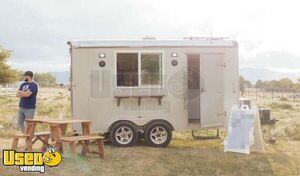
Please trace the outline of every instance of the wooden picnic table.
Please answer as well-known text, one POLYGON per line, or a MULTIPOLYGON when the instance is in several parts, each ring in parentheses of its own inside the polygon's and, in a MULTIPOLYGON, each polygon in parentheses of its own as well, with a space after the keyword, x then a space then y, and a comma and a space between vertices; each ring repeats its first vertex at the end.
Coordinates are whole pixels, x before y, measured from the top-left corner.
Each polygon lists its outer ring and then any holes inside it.
MULTIPOLYGON (((55 147, 55 148, 61 152, 63 152, 62 143, 57 141, 60 141, 62 137, 66 135, 67 126, 68 124, 77 123, 81 123, 82 129, 82 134, 85 135, 90 135, 91 133, 91 126, 92 120, 70 119, 61 120, 57 119, 26 119, 26 124, 25 134, 30 136, 29 141, 26 142, 26 145, 30 145, 30 142, 33 138, 35 133, 36 125, 39 123, 45 124, 49 124, 50 126, 50 138, 52 138, 55 142, 56 140, 55 147)), ((26 147, 30 147, 32 146, 28 146, 26 147)))

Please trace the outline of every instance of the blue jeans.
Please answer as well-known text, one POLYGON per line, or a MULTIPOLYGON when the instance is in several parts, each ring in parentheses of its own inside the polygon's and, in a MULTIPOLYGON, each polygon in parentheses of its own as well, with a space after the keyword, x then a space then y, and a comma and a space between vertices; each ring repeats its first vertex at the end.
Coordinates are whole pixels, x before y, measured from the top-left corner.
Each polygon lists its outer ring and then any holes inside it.
POLYGON ((33 119, 35 114, 35 109, 26 109, 19 107, 18 120, 18 125, 22 132, 24 132, 25 128, 24 121, 25 123, 25 119, 33 119))

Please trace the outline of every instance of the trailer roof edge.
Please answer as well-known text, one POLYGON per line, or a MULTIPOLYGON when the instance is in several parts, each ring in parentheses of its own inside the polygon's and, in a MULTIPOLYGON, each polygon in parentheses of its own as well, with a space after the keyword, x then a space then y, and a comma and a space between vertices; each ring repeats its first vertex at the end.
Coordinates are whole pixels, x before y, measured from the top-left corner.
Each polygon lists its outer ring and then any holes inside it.
POLYGON ((68 44, 73 46, 77 48, 96 47, 112 48, 121 47, 237 47, 238 45, 236 41, 232 40, 219 40, 221 39, 215 40, 206 39, 198 40, 188 40, 184 39, 180 40, 156 40, 150 39, 152 40, 73 40, 68 42, 68 44))

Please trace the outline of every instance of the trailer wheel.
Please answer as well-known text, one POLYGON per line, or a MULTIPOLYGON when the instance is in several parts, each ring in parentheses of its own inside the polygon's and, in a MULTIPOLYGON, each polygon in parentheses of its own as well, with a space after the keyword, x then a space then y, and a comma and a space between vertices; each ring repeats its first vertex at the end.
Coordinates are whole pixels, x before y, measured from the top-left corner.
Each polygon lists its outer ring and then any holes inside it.
POLYGON ((109 134, 109 138, 111 142, 114 146, 125 147, 131 146, 136 144, 137 142, 138 137, 138 133, 136 128, 134 124, 133 124, 129 122, 123 121, 115 124, 111 129, 109 134))
POLYGON ((160 122, 154 122, 150 124, 146 127, 145 133, 145 137, 144 135, 147 144, 154 147, 163 147, 167 146, 170 142, 172 138, 172 127, 167 123, 162 121, 160 122))

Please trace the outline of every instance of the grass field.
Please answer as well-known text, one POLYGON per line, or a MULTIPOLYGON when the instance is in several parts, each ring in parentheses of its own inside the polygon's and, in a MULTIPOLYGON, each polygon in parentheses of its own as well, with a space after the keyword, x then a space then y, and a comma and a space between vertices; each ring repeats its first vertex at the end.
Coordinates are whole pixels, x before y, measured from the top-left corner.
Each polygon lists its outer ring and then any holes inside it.
MULTIPOLYGON (((273 101, 267 98, 254 101, 262 108, 272 108, 272 116, 280 120, 274 130, 278 141, 274 144, 270 144, 266 143, 266 154, 260 154, 254 153, 250 155, 245 155, 234 153, 223 153, 223 138, 219 140, 194 140, 189 131, 179 132, 175 132, 171 144, 165 148, 154 148, 145 146, 142 142, 138 146, 126 148, 119 148, 113 147, 108 144, 105 145, 105 159, 102 160, 94 156, 72 158, 70 155, 66 154, 62 164, 55 168, 46 168, 46 175, 74 175, 78 176, 83 175, 153 175, 212 175, 253 175, 257 176, 262 175, 300 175, 300 102, 294 102, 286 100, 281 100, 273 101)), ((66 118, 70 118, 70 101, 69 92, 64 89, 60 89, 42 88, 39 94, 36 118, 53 118, 57 117, 59 113, 63 113, 66 118)), ((15 123, 18 106, 18 99, 14 97, 0 97, 0 149, 10 148, 11 142, 10 135, 16 132, 15 123)), ((3 167, 1 163, 0 171, 0 175, 19 175, 18 167, 3 167)), ((200 131, 200 133, 205 133, 208 131, 200 131)), ((40 129, 46 127, 40 126, 40 129)))

